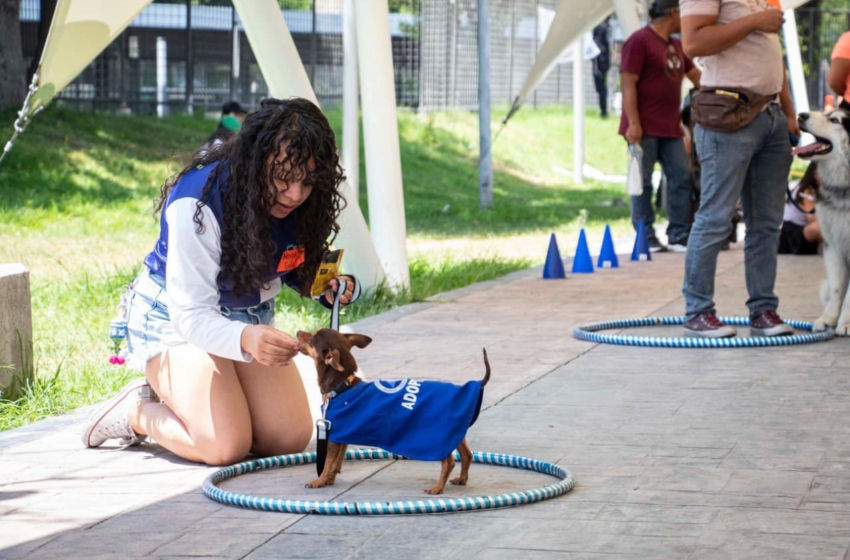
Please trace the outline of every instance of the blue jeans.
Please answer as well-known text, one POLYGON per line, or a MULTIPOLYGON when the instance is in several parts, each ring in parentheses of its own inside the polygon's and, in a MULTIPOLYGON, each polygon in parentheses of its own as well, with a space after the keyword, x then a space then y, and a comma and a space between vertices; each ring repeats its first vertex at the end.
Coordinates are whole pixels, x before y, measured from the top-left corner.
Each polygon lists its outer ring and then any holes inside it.
MULTIPOLYGON (((185 342, 173 330, 168 311, 167 296, 164 277, 151 273, 146 267, 133 284, 127 316, 127 343, 128 347, 127 364, 130 369, 144 374, 148 361, 164 352, 168 348, 185 342)), ((255 325, 259 324, 274 325, 274 299, 270 299, 254 307, 242 308, 219 307, 221 314, 230 320, 255 325)))
POLYGON ((787 119, 774 102, 746 127, 731 133, 717 132, 697 126, 695 138, 702 169, 701 201, 690 236, 686 258, 683 290, 688 318, 704 312, 716 312, 713 299, 717 259, 722 243, 729 237, 737 200, 741 198, 746 226, 745 251, 745 275, 749 298, 747 302, 751 315, 778 308, 778 298, 774 293, 779 237, 783 215, 786 187, 792 159, 787 119))
POLYGON ((655 237, 654 226, 655 216, 653 201, 652 175, 656 162, 660 162, 662 169, 668 180, 667 203, 668 222, 667 235, 670 243, 684 243, 688 240, 691 224, 691 209, 693 186, 692 177, 687 155, 682 138, 668 138, 644 136, 641 141, 643 152, 642 168, 643 194, 631 197, 631 213, 633 225, 637 232, 638 221, 643 221, 648 240, 655 237))

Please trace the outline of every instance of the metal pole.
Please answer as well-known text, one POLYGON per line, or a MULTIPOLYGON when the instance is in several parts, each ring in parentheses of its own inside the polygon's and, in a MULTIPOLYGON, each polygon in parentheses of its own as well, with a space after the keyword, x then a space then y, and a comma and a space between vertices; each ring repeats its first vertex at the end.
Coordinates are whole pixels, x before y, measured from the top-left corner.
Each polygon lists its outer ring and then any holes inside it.
POLYGON ((479 160, 479 200, 481 209, 487 209, 493 205, 493 187, 492 158, 490 140, 490 79, 489 10, 489 0, 478 0, 478 90, 479 112, 479 139, 480 143, 479 160))
POLYGON ((583 184, 584 146, 584 118, 585 114, 584 83, 582 47, 582 37, 580 34, 574 45, 573 66, 573 141, 574 147, 573 158, 574 178, 577 184, 583 184))
POLYGON ((508 75, 508 95, 507 102, 510 103, 514 100, 513 87, 514 53, 515 37, 515 15, 516 7, 515 0, 511 0, 510 7, 511 12, 510 23, 509 47, 508 48, 509 60, 507 77, 508 75))
POLYGON ((187 113, 193 114, 193 82, 194 80, 192 47, 193 43, 192 30, 192 0, 186 0, 186 9, 187 13, 186 18, 186 94, 187 113))
POLYGON ((457 76, 457 59, 458 55, 457 48, 457 2, 456 0, 452 2, 452 15, 451 19, 452 27, 452 34, 450 46, 451 62, 451 70, 449 97, 449 106, 454 107, 457 102, 456 90, 457 76))
POLYGON ((239 44, 240 40, 235 7, 231 7, 232 13, 231 36, 231 64, 230 87, 230 99, 233 100, 237 99, 237 85, 240 73, 239 44))
POLYGON ((317 60, 317 38, 316 27, 317 21, 316 0, 313 0, 312 5, 312 19, 310 45, 310 81, 315 91, 316 83, 315 79, 317 60))
POLYGON ((167 92, 166 88, 167 82, 167 45, 165 37, 159 36, 156 40, 156 87, 157 117, 164 117, 167 113, 167 92))
MULTIPOLYGON (((539 0, 535 0, 534 29, 534 42, 533 46, 534 60, 532 60, 532 67, 540 51, 539 36, 539 0)), ((537 106, 537 88, 534 89, 532 100, 532 106, 536 108, 537 106)))
POLYGON ((343 163, 349 184, 355 195, 353 203, 359 203, 359 109, 358 96, 359 92, 357 60, 357 46, 355 10, 355 0, 345 0, 343 10, 343 163))
POLYGON ((388 4, 388 0, 370 0, 366 2, 358 2, 356 11, 358 54, 368 192, 369 216, 372 238, 387 277, 388 284, 393 290, 410 288, 410 281, 406 241, 406 225, 398 128, 388 4))

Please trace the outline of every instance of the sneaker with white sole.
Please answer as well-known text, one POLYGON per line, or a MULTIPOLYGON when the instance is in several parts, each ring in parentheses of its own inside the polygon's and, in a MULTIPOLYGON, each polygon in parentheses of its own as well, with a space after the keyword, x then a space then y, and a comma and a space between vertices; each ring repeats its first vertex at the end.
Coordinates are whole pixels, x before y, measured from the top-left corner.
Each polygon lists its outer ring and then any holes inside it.
POLYGON ((668 242, 667 248, 669 252, 678 253, 687 253, 687 239, 684 240, 673 242, 668 242))
POLYGON ((158 402, 158 397, 144 377, 132 381, 127 385, 114 397, 106 402, 97 410, 93 413, 84 427, 82 434, 82 441, 85 446, 91 448, 100 446, 109 439, 119 439, 122 447, 137 445, 146 439, 146 436, 137 434, 129 424, 129 411, 132 406, 142 401, 149 401, 158 402))
POLYGON ((786 336, 794 334, 793 328, 782 320, 775 310, 768 310, 750 317, 750 330, 752 335, 757 336, 771 337, 778 336, 786 336))
POLYGON ((721 338, 734 337, 737 335, 737 331, 734 327, 726 325, 718 319, 715 313, 710 313, 706 312, 697 315, 684 323, 684 331, 686 335, 705 338, 721 338))

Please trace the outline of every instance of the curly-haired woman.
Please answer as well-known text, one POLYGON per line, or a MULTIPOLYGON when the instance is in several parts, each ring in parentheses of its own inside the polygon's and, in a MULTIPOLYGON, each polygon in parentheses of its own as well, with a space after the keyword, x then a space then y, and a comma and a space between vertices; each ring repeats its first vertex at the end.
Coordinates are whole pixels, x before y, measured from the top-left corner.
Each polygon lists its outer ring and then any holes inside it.
MULTIPOLYGON (((296 339, 273 327, 275 295, 284 284, 307 296, 320 262, 339 226, 336 221, 343 203, 339 190, 343 177, 332 130, 320 109, 305 99, 267 100, 246 118, 238 135, 208 152, 197 154, 191 164, 164 184, 158 208, 161 213, 161 234, 131 290, 128 308, 128 364, 146 376, 131 383, 92 415, 81 436, 86 447, 98 447, 108 439, 119 439, 122 445, 135 445, 150 436, 167 449, 188 460, 214 465, 230 464, 244 458, 250 452, 263 456, 301 452, 311 440, 312 420, 303 383, 291 359, 300 351, 296 339)), ((359 296, 359 285, 351 277, 341 303, 348 304, 359 296)), ((320 302, 330 306, 330 292, 320 302)), ((334 291, 340 283, 331 280, 334 291)))

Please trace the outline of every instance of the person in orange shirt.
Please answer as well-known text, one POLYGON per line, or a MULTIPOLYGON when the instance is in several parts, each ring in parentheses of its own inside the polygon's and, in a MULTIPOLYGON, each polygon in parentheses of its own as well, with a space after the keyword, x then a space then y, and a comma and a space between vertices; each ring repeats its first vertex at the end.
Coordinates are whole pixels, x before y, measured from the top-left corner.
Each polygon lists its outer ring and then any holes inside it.
POLYGON ((845 32, 840 37, 836 43, 831 54, 831 63, 827 78, 828 86, 839 96, 846 97, 845 93, 850 87, 850 32, 845 32))

